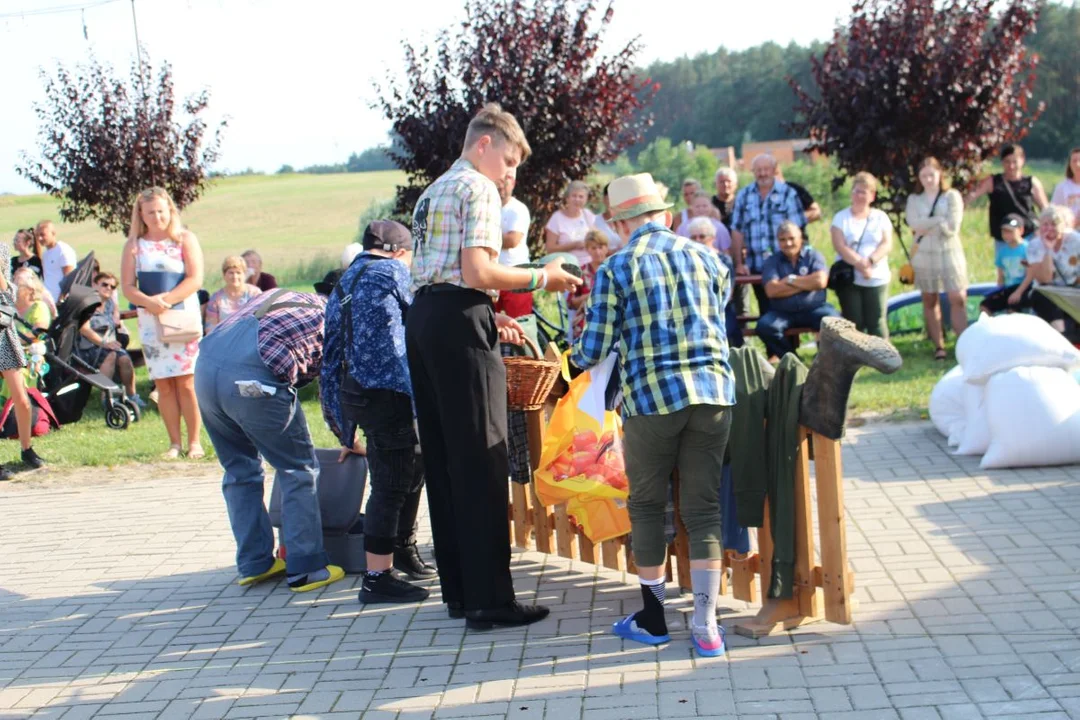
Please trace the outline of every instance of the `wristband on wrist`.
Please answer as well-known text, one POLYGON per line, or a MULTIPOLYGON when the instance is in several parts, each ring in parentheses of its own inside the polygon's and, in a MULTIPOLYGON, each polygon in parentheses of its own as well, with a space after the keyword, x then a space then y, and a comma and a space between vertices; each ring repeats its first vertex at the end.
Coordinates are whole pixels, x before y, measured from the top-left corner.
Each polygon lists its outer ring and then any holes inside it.
POLYGON ((527 286, 526 285, 526 289, 530 291, 534 290, 537 286, 538 279, 539 275, 537 271, 533 269, 529 269, 530 276, 530 280, 527 286))
POLYGON ((537 288, 542 289, 546 288, 548 280, 548 276, 546 270, 539 270, 539 278, 537 288))

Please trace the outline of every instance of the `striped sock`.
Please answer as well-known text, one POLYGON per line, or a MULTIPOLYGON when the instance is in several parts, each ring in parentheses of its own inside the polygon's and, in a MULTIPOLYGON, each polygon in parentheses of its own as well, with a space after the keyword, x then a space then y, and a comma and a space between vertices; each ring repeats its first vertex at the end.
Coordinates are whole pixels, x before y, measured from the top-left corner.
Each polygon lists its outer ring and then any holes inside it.
POLYGON ((664 577, 656 580, 640 580, 643 603, 643 609, 634 615, 635 621, 640 628, 655 636, 666 635, 668 631, 664 614, 664 605, 666 598, 666 589, 664 577))

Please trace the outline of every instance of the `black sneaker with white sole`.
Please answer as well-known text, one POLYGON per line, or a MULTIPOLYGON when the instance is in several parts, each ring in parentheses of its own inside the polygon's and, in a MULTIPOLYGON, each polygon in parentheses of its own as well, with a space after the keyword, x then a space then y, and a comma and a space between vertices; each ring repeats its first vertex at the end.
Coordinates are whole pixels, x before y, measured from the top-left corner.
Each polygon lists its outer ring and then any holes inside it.
POLYGON ((427 589, 413 585, 394 576, 391 570, 376 575, 365 573, 358 596, 360 602, 366 604, 393 603, 406 603, 419 602, 427 599, 430 593, 427 589))

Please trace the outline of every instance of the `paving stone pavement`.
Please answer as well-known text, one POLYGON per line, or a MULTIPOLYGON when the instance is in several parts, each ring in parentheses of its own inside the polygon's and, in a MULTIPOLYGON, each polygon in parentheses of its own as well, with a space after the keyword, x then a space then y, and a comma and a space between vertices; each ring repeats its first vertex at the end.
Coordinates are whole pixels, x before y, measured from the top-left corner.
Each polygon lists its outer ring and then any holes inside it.
MULTIPOLYGON (((0 718, 257 718, 261 717, 597 719, 706 718, 947 718, 1080 718, 1080 467, 981 473, 974 458, 953 458, 929 423, 871 425, 851 430, 844 447, 849 553, 857 581, 855 625, 819 624, 758 642, 731 635, 728 657, 708 660, 692 656, 685 621, 691 605, 685 596, 668 602, 673 641, 660 650, 625 644, 608 633, 610 624, 640 603, 634 577, 532 552, 516 553, 513 572, 521 600, 552 605, 552 618, 527 629, 470 634, 444 614, 436 592, 423 606, 361 608, 353 577, 312 595, 293 595, 280 582, 242 590, 234 584, 233 548, 215 473, 198 469, 194 477, 72 487, 0 485, 0 718)), ((745 608, 724 598, 725 623, 745 608)))

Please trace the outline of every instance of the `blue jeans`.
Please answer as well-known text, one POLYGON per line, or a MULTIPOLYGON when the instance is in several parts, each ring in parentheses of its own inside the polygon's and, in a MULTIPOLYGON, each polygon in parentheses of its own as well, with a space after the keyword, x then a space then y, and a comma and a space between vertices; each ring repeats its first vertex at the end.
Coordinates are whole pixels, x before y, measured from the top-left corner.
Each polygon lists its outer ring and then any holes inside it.
POLYGON ((785 353, 793 351, 792 344, 783 336, 786 329, 793 327, 807 327, 816 331, 820 329, 822 319, 826 317, 839 316, 840 314, 834 307, 827 303, 810 310, 795 312, 787 312, 771 310, 763 314, 757 322, 756 333, 765 345, 769 356, 782 357, 785 353))
POLYGON ((293 387, 278 380, 267 368, 257 352, 258 319, 249 317, 204 337, 195 371, 195 388, 202 419, 224 470, 222 489, 237 547, 237 567, 242 578, 267 572, 273 562, 274 534, 264 502, 264 477, 262 457, 276 470, 276 480, 282 491, 282 540, 287 549, 287 574, 301 575, 327 567, 328 558, 325 552, 316 488, 319 470, 306 420, 293 387), (235 382, 253 380, 276 390, 276 394, 259 397, 242 397, 235 382))

